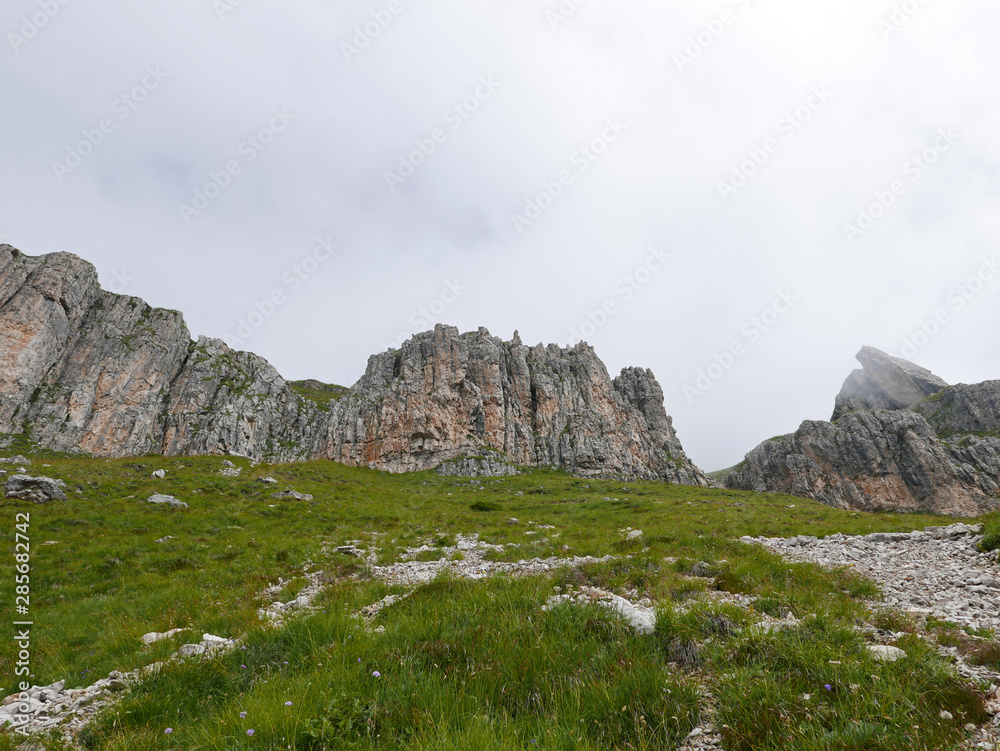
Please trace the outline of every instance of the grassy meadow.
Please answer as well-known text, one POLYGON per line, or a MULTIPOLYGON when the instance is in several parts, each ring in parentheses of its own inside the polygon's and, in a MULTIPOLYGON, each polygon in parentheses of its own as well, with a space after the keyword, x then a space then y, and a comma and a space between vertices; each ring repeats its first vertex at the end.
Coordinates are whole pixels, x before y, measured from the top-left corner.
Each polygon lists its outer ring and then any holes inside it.
MULTIPOLYGON (((980 687, 963 685, 925 642, 915 636, 903 645, 909 656, 895 663, 875 662, 855 627, 887 616, 871 610, 879 591, 847 571, 826 572, 810 565, 790 564, 737 540, 742 536, 906 531, 953 521, 933 516, 864 514, 839 511, 801 498, 640 482, 583 479, 545 468, 502 479, 446 478, 431 472, 398 475, 322 462, 268 466, 233 457, 241 476, 222 476, 223 457, 106 460, 50 454, 22 444, 0 450, 0 457, 22 452, 32 458, 31 473, 65 480, 69 501, 42 505, 5 501, 2 618, 13 622, 15 513, 30 512, 33 683, 85 687, 113 670, 128 671, 160 660, 205 633, 242 640, 240 648, 224 655, 172 664, 127 691, 82 734, 79 744, 94 751, 190 751, 368 749, 645 749, 674 749, 698 723, 711 702, 726 749, 951 749, 963 741, 963 724, 984 720, 980 687), (373 579, 364 561, 335 551, 349 541, 388 564, 409 547, 449 544, 459 532, 508 547, 497 559, 615 555, 614 560, 527 578, 494 577, 476 583, 441 576, 366 621, 357 611, 403 589, 373 579), (658 613, 656 633, 639 637, 618 617, 600 606, 541 607, 556 589, 590 585, 654 601, 658 613), (309 572, 322 570, 326 586, 315 613, 275 630, 260 623, 261 592, 282 578, 290 581, 281 599, 293 599, 309 572), (762 613, 800 618, 799 627, 772 631, 753 626, 762 613), (708 596, 711 589, 757 596, 754 611, 708 596), (191 506, 178 511, 144 502, 154 492, 173 495, 191 506), (139 637, 176 628, 191 631, 147 647, 139 637), (315 496, 311 501, 275 500, 270 494, 287 488, 315 496), (626 540, 628 528, 644 530, 640 540, 626 540)), ((0 681, 7 694, 14 692, 14 647, 7 638, 0 650, 0 681)), ((19 738, 0 735, 0 751, 17 748, 19 738)), ((1000 518, 986 520, 1000 534, 1000 518)))

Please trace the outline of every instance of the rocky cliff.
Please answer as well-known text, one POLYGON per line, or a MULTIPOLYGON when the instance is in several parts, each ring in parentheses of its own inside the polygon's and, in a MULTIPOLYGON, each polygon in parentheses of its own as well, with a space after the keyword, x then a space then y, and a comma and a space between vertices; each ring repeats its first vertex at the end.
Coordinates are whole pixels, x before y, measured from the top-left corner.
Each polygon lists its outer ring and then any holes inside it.
POLYGON ((222 341, 203 339, 193 343, 180 313, 152 308, 138 298, 115 295, 100 289, 94 267, 67 253, 30 258, 7 246, 0 246, 0 432, 13 433, 28 431, 37 443, 56 450, 80 450, 100 456, 233 452, 288 461, 308 454, 309 427, 323 418, 319 410, 293 393, 273 367, 254 355, 231 351, 222 341))
POLYGON ((864 368, 850 375, 837 399, 832 422, 805 421, 795 434, 772 439, 753 449, 727 479, 727 487, 786 493, 815 499, 836 507, 866 511, 901 510, 972 516, 1000 506, 1000 438, 975 434, 1000 427, 1000 390, 987 383, 976 386, 950 386, 929 371, 866 346, 857 356, 864 368))
POLYGON ((180 313, 152 308, 140 299, 102 291, 93 266, 68 253, 29 258, 10 246, 0 245, 0 433, 30 432, 32 439, 51 449, 115 457, 159 453, 168 455, 233 453, 275 461, 323 458, 396 472, 426 469, 489 451, 502 451, 504 461, 523 466, 558 466, 580 474, 654 478, 697 485, 707 484, 703 473, 688 460, 665 411, 661 387, 648 370, 626 369, 613 381, 594 351, 586 344, 565 348, 500 341, 484 329, 464 335, 446 325, 416 336, 397 349, 371 357, 365 375, 348 393, 329 400, 303 398, 263 358, 232 350, 220 340, 202 338, 194 343, 180 313))
POLYGON ((704 476, 686 457, 663 407, 663 392, 650 371, 629 368, 613 381, 591 347, 583 343, 571 348, 523 345, 516 333, 511 343, 491 336, 485 329, 461 335, 453 327, 437 326, 434 331, 418 335, 397 349, 370 358, 366 372, 347 397, 339 401, 330 427, 325 455, 340 462, 388 467, 394 471, 420 470, 488 446, 502 451, 513 464, 562 466, 582 475, 616 474, 634 477, 653 477, 690 484, 706 484, 704 476))
POLYGON ((851 372, 837 398, 832 420, 836 420, 849 411, 879 409, 890 410, 909 409, 948 386, 945 381, 927 370, 900 358, 893 357, 874 348, 865 346, 856 356, 864 368, 851 372))
POLYGON ((960 384, 948 387, 915 405, 914 409, 926 418, 940 435, 969 434, 1000 435, 1000 381, 990 381, 971 385, 960 384))

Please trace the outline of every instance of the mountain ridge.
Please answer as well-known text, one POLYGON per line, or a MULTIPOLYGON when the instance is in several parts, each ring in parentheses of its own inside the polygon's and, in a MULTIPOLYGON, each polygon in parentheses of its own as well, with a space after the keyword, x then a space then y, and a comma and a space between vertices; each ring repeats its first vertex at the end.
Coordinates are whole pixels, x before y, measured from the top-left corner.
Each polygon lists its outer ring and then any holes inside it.
POLYGON ((705 476, 687 457, 663 405, 663 392, 650 370, 627 367, 613 380, 591 346, 523 345, 516 333, 509 343, 492 336, 485 328, 463 334, 442 324, 403 343, 400 348, 370 356, 364 376, 346 393, 333 393, 325 406, 316 382, 287 382, 267 360, 204 336, 194 342, 181 313, 152 307, 140 299, 101 290, 94 266, 69 253, 30 257, 8 245, 0 245, 0 433, 29 433, 42 446, 57 450, 77 450, 100 456, 235 454, 281 462, 320 458, 396 472, 423 470, 491 448, 519 466, 556 466, 585 476, 616 475, 706 485, 705 476))
POLYGON ((839 508, 867 511, 901 510, 972 516, 1000 507, 1000 381, 953 386, 924 368, 866 346, 856 355, 863 368, 850 373, 837 397, 831 421, 804 421, 795 433, 770 439, 756 447, 726 477, 726 487, 764 492, 781 492, 814 499, 839 508))

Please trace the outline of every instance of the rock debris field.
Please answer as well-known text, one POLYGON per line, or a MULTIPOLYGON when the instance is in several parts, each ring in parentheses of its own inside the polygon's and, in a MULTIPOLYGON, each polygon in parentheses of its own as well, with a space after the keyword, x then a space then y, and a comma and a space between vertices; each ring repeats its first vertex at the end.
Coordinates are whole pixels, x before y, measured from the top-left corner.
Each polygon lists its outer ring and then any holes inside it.
POLYGON ((792 561, 815 563, 827 567, 848 567, 878 584, 885 595, 885 605, 898 608, 917 616, 927 616, 980 630, 992 630, 1000 634, 1000 565, 997 560, 997 551, 982 553, 977 548, 979 527, 958 524, 948 527, 935 527, 912 533, 877 533, 861 537, 851 537, 837 534, 821 539, 800 536, 791 538, 742 538, 743 542, 759 544, 792 561))
MULTIPOLYGON (((801 536, 792 538, 741 538, 744 543, 760 545, 791 561, 814 563, 826 567, 848 567, 879 585, 885 594, 884 605, 907 613, 923 626, 930 617, 978 630, 1000 633, 1000 551, 984 553, 977 550, 981 528, 958 524, 909 533, 878 533, 858 538, 838 534, 822 539, 801 536)), ((395 564, 376 566, 377 549, 374 541, 368 551, 356 547, 359 541, 337 547, 337 553, 365 559, 370 574, 392 584, 413 588, 429 582, 445 569, 454 577, 478 580, 498 573, 514 576, 542 575, 559 568, 613 560, 614 556, 532 559, 507 562, 489 560, 489 553, 507 548, 478 540, 478 535, 457 536, 454 546, 407 548, 395 564), (422 561, 413 559, 431 551, 440 553, 440 560, 422 561)), ((116 671, 87 688, 66 689, 64 680, 50 686, 32 688, 25 697, 12 694, 0 707, 0 728, 27 707, 29 734, 58 729, 71 744, 96 712, 113 704, 115 695, 160 669, 161 662, 125 674, 116 671)), ((636 603, 610 592, 585 587, 579 592, 556 593, 543 607, 544 611, 563 604, 594 603, 624 616, 638 634, 649 633, 655 628, 655 604, 645 599, 636 603)), ((976 751, 1000 750, 1000 674, 985 667, 969 665, 954 647, 938 647, 965 678, 989 687, 992 724, 978 729, 964 748, 976 751)), ((280 601, 287 582, 283 580, 261 592, 268 603, 258 611, 260 619, 279 629, 292 614, 306 615, 314 609, 313 602, 324 588, 323 571, 306 573, 307 585, 292 601, 280 601)), ((702 722, 685 741, 680 751, 704 751, 721 748, 721 738, 714 724, 714 701, 705 687, 702 722)), ((200 642, 182 646, 169 660, 198 659, 238 648, 241 641, 205 634, 200 642)), ((866 626, 874 643, 868 649, 883 650, 884 659, 897 659, 902 654, 891 644, 900 635, 866 626)), ((408 594, 390 596, 361 610, 356 616, 365 621, 408 594)), ((755 598, 710 591, 705 595, 749 607, 755 598)), ((186 628, 144 635, 143 642, 150 643, 175 636, 186 628)), ((782 623, 761 614, 763 628, 797 626, 794 617, 782 623)), ((553 528, 531 525, 540 532, 553 528)))
MULTIPOLYGON (((497 574, 516 576, 541 575, 561 567, 573 567, 591 563, 600 563, 612 560, 612 555, 601 558, 583 557, 534 559, 505 562, 487 560, 485 556, 491 551, 505 551, 505 546, 486 543, 479 540, 477 535, 466 536, 458 535, 455 546, 441 548, 426 546, 406 550, 399 562, 385 567, 371 566, 372 575, 390 584, 413 586, 428 583, 443 571, 448 571, 454 577, 476 580, 497 574), (421 553, 440 551, 443 559, 435 561, 416 561, 411 559, 421 553), (458 560, 450 560, 457 554, 463 556, 458 560)), ((549 527, 537 526, 540 530, 549 527)))
MULTIPOLYGON (((953 623, 979 632, 992 631, 995 639, 1000 633, 1000 551, 981 552, 979 548, 981 525, 956 524, 946 527, 933 527, 909 533, 878 533, 854 537, 837 534, 821 539, 804 536, 789 538, 741 538, 742 542, 761 545, 790 561, 814 563, 826 567, 847 567, 878 584, 884 594, 884 606, 898 609, 910 615, 918 626, 918 633, 924 632, 929 618, 953 623)), ((1000 673, 985 667, 968 664, 956 647, 938 646, 939 653, 954 661, 955 670, 970 682, 988 686, 988 709, 993 715, 991 726, 979 728, 964 748, 980 751, 1000 750, 1000 673)), ((869 628, 873 639, 889 645, 903 635, 869 628)))

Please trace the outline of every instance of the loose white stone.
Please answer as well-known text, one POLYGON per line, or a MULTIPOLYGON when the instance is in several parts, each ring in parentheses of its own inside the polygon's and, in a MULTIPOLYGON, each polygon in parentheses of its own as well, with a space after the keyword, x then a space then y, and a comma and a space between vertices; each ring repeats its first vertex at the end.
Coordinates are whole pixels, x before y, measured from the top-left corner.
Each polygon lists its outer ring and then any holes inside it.
POLYGON ((894 662, 907 656, 903 650, 896 647, 885 645, 867 645, 867 648, 871 655, 877 660, 889 662, 894 662))
POLYGON ((163 633, 155 632, 151 632, 146 634, 141 637, 142 642, 147 645, 163 640, 169 639, 178 634, 188 630, 184 628, 176 628, 163 633))

